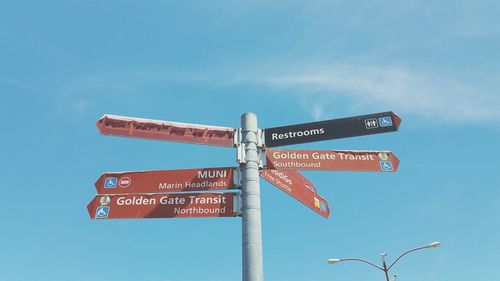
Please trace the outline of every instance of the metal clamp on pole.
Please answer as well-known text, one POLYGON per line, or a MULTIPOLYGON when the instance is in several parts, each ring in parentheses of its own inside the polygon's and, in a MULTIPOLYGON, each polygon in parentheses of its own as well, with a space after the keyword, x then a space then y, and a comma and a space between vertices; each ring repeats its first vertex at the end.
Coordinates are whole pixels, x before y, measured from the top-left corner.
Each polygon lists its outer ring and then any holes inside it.
POLYGON ((258 129, 257 132, 257 146, 260 147, 264 147, 265 142, 264 137, 264 131, 262 129, 258 129))
POLYGON ((246 157, 245 148, 245 144, 242 142, 243 138, 243 133, 241 128, 238 128, 235 133, 234 142, 235 147, 236 145, 236 162, 240 164, 242 164, 246 163, 246 157))

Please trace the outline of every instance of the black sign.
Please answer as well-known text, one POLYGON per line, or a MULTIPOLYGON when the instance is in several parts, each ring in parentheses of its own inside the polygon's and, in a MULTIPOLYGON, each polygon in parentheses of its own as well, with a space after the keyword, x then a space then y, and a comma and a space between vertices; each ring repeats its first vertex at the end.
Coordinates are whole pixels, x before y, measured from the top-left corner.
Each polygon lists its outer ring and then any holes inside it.
POLYGON ((272 147, 296 144, 319 141, 359 136, 397 131, 401 121, 399 117, 392 112, 385 112, 352 117, 308 123, 278 127, 270 128, 264 130, 266 147, 272 147))

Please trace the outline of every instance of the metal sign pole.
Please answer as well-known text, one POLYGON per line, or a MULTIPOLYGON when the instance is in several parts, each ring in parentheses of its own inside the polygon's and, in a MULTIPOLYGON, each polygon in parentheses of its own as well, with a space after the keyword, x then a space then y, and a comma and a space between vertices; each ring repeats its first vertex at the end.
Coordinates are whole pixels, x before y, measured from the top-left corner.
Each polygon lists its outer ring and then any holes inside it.
POLYGON ((257 120, 257 116, 252 113, 246 113, 241 116, 242 138, 242 147, 244 150, 244 156, 241 162, 240 166, 242 173, 242 263, 242 271, 243 281, 263 281, 262 235, 261 232, 261 217, 260 196, 259 173, 259 157, 257 120))

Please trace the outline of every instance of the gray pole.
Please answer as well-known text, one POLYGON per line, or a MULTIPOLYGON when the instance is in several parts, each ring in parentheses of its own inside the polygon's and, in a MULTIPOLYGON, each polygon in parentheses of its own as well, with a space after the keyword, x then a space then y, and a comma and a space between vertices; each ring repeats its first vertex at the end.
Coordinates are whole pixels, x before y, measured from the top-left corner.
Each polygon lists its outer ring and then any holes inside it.
POLYGON ((242 145, 244 146, 245 154, 244 162, 240 166, 242 173, 242 262, 242 269, 243 281, 263 281, 262 235, 261 232, 261 217, 260 196, 259 173, 259 149, 257 146, 257 116, 252 113, 246 113, 241 116, 242 138, 242 145))

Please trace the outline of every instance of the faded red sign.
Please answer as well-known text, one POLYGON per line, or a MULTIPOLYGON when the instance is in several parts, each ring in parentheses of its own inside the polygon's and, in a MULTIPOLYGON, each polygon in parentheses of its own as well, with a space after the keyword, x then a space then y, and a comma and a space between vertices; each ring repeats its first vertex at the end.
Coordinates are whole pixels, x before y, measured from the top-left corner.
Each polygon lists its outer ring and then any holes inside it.
POLYGON ((180 194, 130 194, 108 195, 98 195, 88 204, 87 208, 91 219, 122 219, 145 218, 179 218, 202 217, 232 217, 238 215, 235 211, 235 197, 238 193, 184 193, 180 194))
POLYGON ((224 190, 234 188, 233 178, 234 174, 234 168, 228 167, 221 168, 208 168, 192 169, 170 170, 145 171, 135 172, 127 172, 105 173, 96 181, 95 186, 99 194, 114 194, 137 193, 153 193, 174 192, 207 190, 224 190))
POLYGON ((330 210, 327 201, 318 194, 314 185, 298 172, 294 171, 282 171, 263 169, 260 173, 261 177, 265 179, 269 182, 288 194, 325 218, 329 218, 330 210))
POLYGON ((364 151, 330 150, 282 150, 266 149, 267 168, 281 170, 324 170, 347 171, 362 171, 385 172, 393 172, 397 171, 400 161, 392 152, 386 151, 364 151))
POLYGON ((182 142, 220 146, 234 147, 234 137, 235 129, 233 128, 174 122, 139 118, 110 115, 105 115, 97 121, 97 126, 101 134, 128 137, 178 142, 182 142))

